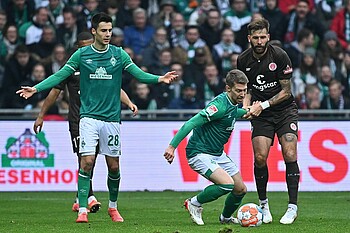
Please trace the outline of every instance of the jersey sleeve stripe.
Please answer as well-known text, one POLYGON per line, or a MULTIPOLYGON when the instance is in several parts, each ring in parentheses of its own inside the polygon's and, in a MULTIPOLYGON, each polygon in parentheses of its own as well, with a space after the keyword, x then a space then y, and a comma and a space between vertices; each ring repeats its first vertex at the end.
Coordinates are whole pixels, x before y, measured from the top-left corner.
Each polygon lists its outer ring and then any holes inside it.
POLYGON ((74 71, 75 71, 77 70, 73 67, 67 64, 65 65, 74 71))

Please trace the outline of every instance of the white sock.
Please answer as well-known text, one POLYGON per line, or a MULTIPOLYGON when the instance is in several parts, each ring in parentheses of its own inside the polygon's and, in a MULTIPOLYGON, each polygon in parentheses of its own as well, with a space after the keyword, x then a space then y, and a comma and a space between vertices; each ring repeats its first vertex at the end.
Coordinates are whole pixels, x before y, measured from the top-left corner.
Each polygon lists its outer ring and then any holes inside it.
POLYGON ((264 205, 268 203, 268 199, 264 199, 266 200, 259 200, 259 204, 262 205, 264 205))
POLYGON ((80 207, 79 210, 79 214, 82 213, 87 213, 87 208, 84 207, 80 207))
POLYGON ((202 204, 198 202, 197 197, 198 196, 193 196, 195 197, 192 197, 190 201, 192 202, 190 203, 196 206, 200 207, 202 204))
POLYGON ((94 200, 97 201, 97 200, 93 195, 89 197, 88 198, 88 203, 89 203, 94 200))
POLYGON ((77 196, 75 202, 76 203, 80 204, 79 203, 79 200, 77 196))
POLYGON ((293 204, 288 204, 288 208, 292 208, 293 210, 297 211, 298 208, 297 205, 293 204))
POLYGON ((109 200, 109 208, 117 208, 117 202, 113 202, 109 200))

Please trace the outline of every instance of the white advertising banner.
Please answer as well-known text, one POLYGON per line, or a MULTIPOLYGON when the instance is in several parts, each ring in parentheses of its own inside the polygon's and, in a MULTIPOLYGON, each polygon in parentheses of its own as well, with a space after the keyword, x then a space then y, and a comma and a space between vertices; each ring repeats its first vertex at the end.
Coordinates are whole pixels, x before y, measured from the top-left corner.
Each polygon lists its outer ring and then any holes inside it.
MULTIPOLYGON (((0 121, 0 191, 75 191, 77 182, 77 161, 76 156, 73 152, 67 122, 60 122, 46 121, 41 134, 35 135, 32 129, 33 121, 0 121)), ((185 150, 188 138, 183 140, 176 151, 176 158, 170 166, 163 157, 164 151, 173 136, 184 122, 155 122, 130 121, 122 123, 121 191, 160 191, 165 190, 188 191, 201 190, 210 183, 192 171, 187 164, 185 150)), ((299 123, 298 159, 301 173, 300 191, 350 191, 350 174, 349 170, 350 154, 350 122, 345 121, 321 122, 304 121, 299 123)), ((249 191, 256 191, 253 172, 253 157, 250 128, 249 122, 239 121, 229 141, 225 146, 225 151, 237 163, 249 191)), ((268 162, 269 172, 268 191, 286 191, 285 168, 277 138, 271 148, 268 162)), ((106 178, 107 170, 103 156, 99 156, 96 164, 93 181, 94 189, 98 191, 107 191, 106 178)))

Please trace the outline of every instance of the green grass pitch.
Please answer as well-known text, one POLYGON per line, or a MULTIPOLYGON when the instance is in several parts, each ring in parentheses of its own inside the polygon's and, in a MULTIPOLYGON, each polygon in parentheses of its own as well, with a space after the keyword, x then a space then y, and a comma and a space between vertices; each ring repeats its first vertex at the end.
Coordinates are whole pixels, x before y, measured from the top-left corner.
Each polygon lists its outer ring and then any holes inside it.
MULTIPOLYGON (((279 225, 279 220, 286 210, 287 202, 287 193, 269 192, 270 207, 274 219, 272 223, 253 228, 244 228, 238 225, 221 225, 218 220, 224 202, 224 198, 204 205, 203 218, 205 226, 198 226, 191 222, 189 215, 182 206, 184 200, 196 193, 190 192, 179 192, 165 191, 163 192, 120 192, 118 202, 119 210, 125 220, 123 223, 115 223, 111 221, 107 213, 108 193, 104 192, 99 192, 95 194, 102 205, 102 209, 97 213, 89 215, 89 224, 75 224, 76 214, 70 210, 76 193, 70 192, 0 192, 0 232, 8 233, 13 232, 51 232, 103 232, 140 233, 226 233, 233 232, 286 233, 291 232, 295 233, 350 232, 350 192, 300 192, 299 197, 299 216, 293 225, 279 225)), ((256 192, 249 192, 244 199, 242 203, 257 202, 257 196, 256 192)))

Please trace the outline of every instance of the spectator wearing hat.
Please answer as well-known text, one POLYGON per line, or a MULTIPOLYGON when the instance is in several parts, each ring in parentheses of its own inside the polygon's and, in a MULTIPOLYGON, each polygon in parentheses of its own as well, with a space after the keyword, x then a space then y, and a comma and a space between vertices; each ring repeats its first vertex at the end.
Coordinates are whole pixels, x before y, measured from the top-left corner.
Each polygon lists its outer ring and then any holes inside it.
POLYGON ((195 51, 197 48, 201 48, 206 51, 205 52, 204 54, 208 57, 207 58, 211 57, 211 53, 209 49, 204 40, 200 38, 199 30, 198 26, 194 25, 187 25, 186 28, 185 39, 181 40, 178 46, 173 49, 173 53, 174 61, 180 62, 182 64, 191 64, 195 56, 195 51))
POLYGON ((164 27, 169 27, 171 23, 171 18, 172 20, 173 15, 176 11, 176 5, 174 2, 174 0, 162 0, 160 3, 160 8, 159 12, 151 16, 150 20, 150 24, 155 28, 164 27))
POLYGON ((344 0, 344 7, 339 10, 333 19, 332 23, 331 24, 330 29, 335 32, 343 48, 346 49, 349 47, 350 39, 350 25, 349 21, 350 11, 350 0, 344 0))
MULTIPOLYGON (((197 99, 197 87, 195 83, 189 82, 184 84, 184 88, 183 86, 181 97, 179 98, 173 99, 170 103, 168 107, 170 109, 200 109, 204 107, 204 104, 202 100, 197 99)), ((190 116, 185 116, 188 117, 190 116)))
POLYGON ((115 28, 112 28, 112 35, 110 43, 117 46, 122 47, 124 46, 124 34, 123 30, 117 27, 113 27, 115 28))
POLYGON ((144 49, 148 47, 152 39, 155 32, 155 31, 154 27, 148 24, 147 21, 147 15, 145 10, 141 8, 138 8, 133 11, 133 17, 134 25, 126 27, 124 30, 124 42, 125 46, 131 47, 133 50, 135 54, 137 61, 142 61, 142 53, 144 49))
POLYGON ((318 80, 318 74, 316 56, 316 51, 313 47, 310 47, 306 48, 299 68, 294 69, 292 82, 292 88, 293 88, 292 92, 294 96, 299 101, 304 94, 305 92, 305 86, 309 84, 316 84, 318 80))
POLYGON ((342 47, 335 32, 330 30, 325 33, 324 38, 317 53, 317 57, 319 62, 319 66, 326 65, 330 66, 333 75, 335 74, 337 70, 341 69, 343 58, 344 56, 342 47))

